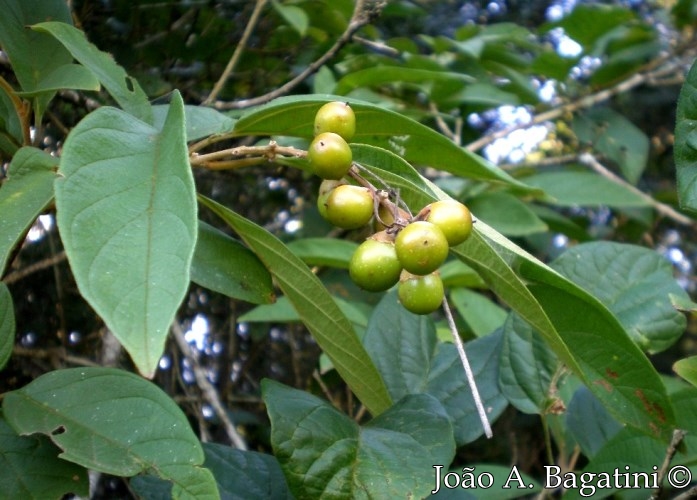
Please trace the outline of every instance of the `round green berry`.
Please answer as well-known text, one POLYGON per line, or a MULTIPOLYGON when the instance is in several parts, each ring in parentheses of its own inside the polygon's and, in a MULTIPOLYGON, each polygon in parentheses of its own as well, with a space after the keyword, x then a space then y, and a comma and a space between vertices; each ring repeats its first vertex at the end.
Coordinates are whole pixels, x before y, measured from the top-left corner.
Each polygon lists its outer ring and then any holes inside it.
POLYGON ((444 297, 444 288, 440 275, 436 272, 423 276, 414 275, 403 271, 398 287, 398 297, 401 304, 409 311, 416 314, 428 314, 438 309, 442 304, 444 297))
POLYGON ((468 208, 463 204, 455 200, 450 199, 435 202, 429 205, 430 210, 425 220, 434 224, 442 230, 450 246, 455 246, 465 241, 471 233, 472 229, 472 217, 468 208))
POLYGON ((355 251, 349 263, 349 274, 354 283, 363 289, 375 292, 387 290, 398 282, 402 268, 396 254, 393 242, 381 241, 371 238, 363 242, 355 251))
POLYGON ((420 275, 426 275, 436 270, 447 258, 449 248, 447 239, 439 227, 427 221, 417 221, 408 225, 399 232, 395 241, 395 246, 398 257, 404 269, 413 274, 420 275))
POLYGON ((307 156, 314 173, 324 179, 331 179, 335 180, 340 179, 347 174, 352 164, 352 152, 346 141, 340 135, 330 132, 325 132, 315 137, 311 143, 308 150, 307 156))
POLYGON ((338 186, 331 190, 323 203, 324 207, 319 207, 320 212, 327 221, 336 226, 345 229, 355 229, 368 223, 373 215, 374 204, 372 192, 368 188, 352 185, 344 184, 338 186))
POLYGON ((332 132, 338 134, 347 141, 351 139, 355 133, 356 123, 355 114, 348 103, 335 101, 324 104, 316 114, 314 122, 314 134, 317 135, 327 132, 332 132))

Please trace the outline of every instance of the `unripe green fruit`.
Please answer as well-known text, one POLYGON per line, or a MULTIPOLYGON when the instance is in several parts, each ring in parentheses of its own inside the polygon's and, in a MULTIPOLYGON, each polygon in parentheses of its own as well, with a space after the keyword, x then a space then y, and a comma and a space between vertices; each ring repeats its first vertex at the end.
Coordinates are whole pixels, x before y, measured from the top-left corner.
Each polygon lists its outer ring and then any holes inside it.
POLYGON ((449 248, 447 239, 441 230, 434 224, 424 221, 418 221, 410 224, 399 232, 395 241, 395 246, 398 257, 404 269, 413 274, 420 275, 426 275, 436 270, 447 258, 449 248))
POLYGON ((425 220, 434 224, 442 230, 450 246, 455 246, 465 241, 471 233, 472 229, 472 217, 468 208, 460 202, 451 199, 434 202, 430 206, 430 211, 425 220))
POLYGON ((362 289, 375 292, 387 290, 398 282, 402 268, 397 257, 393 242, 376 240, 371 238, 363 242, 354 253, 349 264, 349 273, 352 280, 362 289))
POLYGON ((317 207, 320 214, 326 221, 327 217, 327 201, 329 196, 334 189, 339 186, 347 183, 345 181, 335 180, 323 180, 319 187, 317 203, 317 207))
POLYGON ((444 288, 440 275, 436 272, 423 276, 418 276, 403 271, 398 287, 398 297, 401 304, 409 311, 416 314, 428 314, 438 309, 441 305, 444 298, 444 288))
POLYGON ((329 193, 324 204, 324 210, 319 206, 320 213, 332 224, 343 229, 355 229, 368 223, 373 215, 373 210, 374 206, 372 194, 367 188, 345 184, 336 187, 329 193))
POLYGON ((325 132, 315 137, 309 147, 307 156, 314 173, 324 179, 340 179, 346 175, 352 164, 352 153, 350 148, 346 142, 340 135, 330 132, 325 132))
POLYGON ((351 139, 355 133, 356 122, 355 115, 348 103, 335 101, 327 103, 320 108, 315 117, 314 124, 314 133, 316 136, 322 133, 331 132, 338 134, 347 141, 351 139))

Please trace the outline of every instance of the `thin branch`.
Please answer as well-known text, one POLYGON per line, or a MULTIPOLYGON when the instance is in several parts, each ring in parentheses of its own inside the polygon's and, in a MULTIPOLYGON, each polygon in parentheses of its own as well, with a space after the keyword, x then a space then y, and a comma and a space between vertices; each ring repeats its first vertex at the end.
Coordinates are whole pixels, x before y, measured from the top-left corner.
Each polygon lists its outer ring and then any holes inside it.
POLYGON ((662 465, 658 472, 657 480, 658 488, 654 490, 653 495, 649 498, 652 500, 659 498, 662 488, 662 484, 665 477, 668 472, 671 462, 677 451, 677 448, 683 440, 687 433, 685 430, 675 429, 673 432, 672 437, 666 452, 662 465))
POLYGON ((2 282, 9 285, 25 278, 34 273, 53 266, 65 260, 66 256, 65 251, 61 251, 52 256, 27 266, 14 272, 10 273, 2 279, 2 282))
POLYGON ((381 9, 385 3, 381 1, 374 2, 374 9, 367 9, 366 6, 371 1, 367 0, 357 0, 352 16, 345 31, 336 41, 332 47, 295 77, 283 85, 272 91, 258 97, 229 102, 224 102, 218 101, 214 103, 215 108, 222 110, 231 109, 240 109, 263 104, 288 93, 307 78, 321 68, 325 63, 331 59, 347 44, 351 41, 353 35, 364 26, 370 23, 372 19, 381 9))
POLYGON ((487 415, 486 411, 483 405, 474 376, 465 351, 463 343, 457 330, 453 316, 446 298, 443 298, 443 308, 453 339, 458 351, 475 404, 483 429, 487 438, 492 438, 493 434, 487 415))
POLYGON ((613 182, 620 185, 640 197, 656 210, 660 214, 673 220, 681 225, 694 226, 697 222, 674 209, 669 205, 657 201, 634 186, 625 181, 604 166, 590 153, 582 153, 578 158, 579 162, 588 166, 596 172, 613 182))
POLYGON ((218 393, 216 389, 207 377, 205 371, 201 365, 197 352, 188 345, 183 332, 176 318, 171 328, 175 339, 182 353, 186 356, 190 357, 192 361, 192 369, 194 373, 196 381, 204 396, 215 412, 222 423, 230 440, 238 449, 247 450, 247 445, 236 429, 221 401, 218 393))
POLYGON ((497 140, 506 137, 516 130, 525 129, 557 118, 566 114, 590 107, 643 84, 656 84, 661 77, 681 71, 685 64, 687 59, 691 60, 695 55, 691 52, 678 59, 667 63, 670 56, 663 56, 649 63, 644 71, 636 73, 614 86, 583 97, 575 101, 535 115, 529 122, 512 126, 486 135, 477 140, 472 142, 465 147, 469 151, 474 152, 478 151, 497 140))
POLYGON ((256 4, 249 20, 246 26, 242 36, 233 53, 226 67, 207 98, 203 102, 204 105, 209 105, 214 102, 236 66, 259 19, 262 10, 266 3, 266 0, 256 0, 256 4))

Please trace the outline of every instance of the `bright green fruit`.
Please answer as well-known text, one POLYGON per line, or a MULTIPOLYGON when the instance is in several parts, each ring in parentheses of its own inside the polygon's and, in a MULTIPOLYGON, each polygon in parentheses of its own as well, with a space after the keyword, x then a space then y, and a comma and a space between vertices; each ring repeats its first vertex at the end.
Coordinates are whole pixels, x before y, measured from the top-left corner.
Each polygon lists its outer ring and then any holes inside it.
POLYGON ((363 242, 354 253, 349 264, 349 273, 352 280, 362 289, 375 292, 387 290, 398 282, 402 268, 396 254, 393 242, 376 240, 371 238, 363 242))
POLYGON ((333 190, 337 187, 346 183, 345 181, 331 180, 323 180, 319 188, 317 203, 317 207, 320 214, 324 219, 327 219, 327 201, 329 196, 333 190))
POLYGON ((436 270, 447 258, 449 248, 447 239, 440 228, 434 224, 424 221, 418 221, 410 224, 399 232, 395 241, 395 246, 398 257, 404 269, 413 274, 420 275, 426 275, 436 270))
POLYGON ((398 297, 402 305, 411 312, 417 314, 428 314, 438 309, 442 303, 444 296, 444 288, 440 275, 436 272, 423 276, 418 276, 403 271, 398 288, 398 297))
POLYGON ((372 193, 367 188, 353 185, 344 184, 336 187, 329 193, 324 203, 324 207, 319 207, 320 212, 331 224, 344 229, 355 229, 368 223, 373 215, 373 210, 374 206, 372 193))
POLYGON ((355 133, 356 122, 355 115, 348 103, 335 101, 327 103, 320 108, 315 117, 314 124, 314 134, 317 135, 327 132, 332 132, 338 134, 347 141, 351 139, 355 133))
POLYGON ((312 141, 308 150, 308 159, 315 174, 324 179, 340 179, 346 175, 352 164, 352 152, 346 141, 340 135, 330 132, 326 132, 319 135, 312 141))
POLYGON ((430 211, 425 221, 433 223, 442 230, 450 246, 455 246, 465 241, 471 233, 472 229, 472 217, 468 208, 460 202, 451 199, 434 202, 430 206, 430 211))

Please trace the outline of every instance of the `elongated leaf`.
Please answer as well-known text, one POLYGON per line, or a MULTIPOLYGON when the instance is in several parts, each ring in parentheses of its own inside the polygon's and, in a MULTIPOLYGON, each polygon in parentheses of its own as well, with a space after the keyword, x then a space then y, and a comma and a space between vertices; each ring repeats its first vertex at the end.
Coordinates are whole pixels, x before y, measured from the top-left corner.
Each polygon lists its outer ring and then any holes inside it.
POLYGON ((292 492, 298 498, 420 498, 428 495, 433 486, 433 464, 451 463, 455 449, 450 422, 440 404, 432 397, 425 395, 408 396, 362 427, 327 403, 308 393, 287 387, 270 380, 263 380, 262 391, 272 425, 271 442, 276 456, 281 464, 292 492))
POLYGON ((574 394, 568 405, 566 413, 566 420, 568 431, 575 439, 586 457, 590 459, 616 434, 622 429, 621 425, 613 419, 607 410, 588 388, 581 386, 574 394))
POLYGON ((56 188, 57 222, 70 264, 81 293, 100 315, 129 353, 140 371, 150 377, 155 372, 171 322, 189 284, 189 271, 196 240, 197 228, 195 193, 184 136, 183 103, 176 93, 168 117, 161 132, 118 109, 103 107, 90 114, 75 127, 65 143, 56 188))
POLYGON ((390 150, 408 161, 418 165, 428 165, 463 177, 510 184, 527 190, 527 187, 490 163, 458 146, 444 136, 425 126, 411 119, 392 111, 355 99, 333 96, 297 96, 277 99, 267 105, 256 108, 241 117, 235 126, 235 132, 241 135, 280 135, 312 137, 314 116, 322 104, 332 99, 346 101, 350 103, 356 115, 357 131, 354 141, 375 145, 390 150))
POLYGON ((504 325, 503 332, 503 340, 500 360, 499 383, 502 392, 509 402, 520 411, 533 414, 537 413, 543 414, 549 405, 551 396, 550 391, 551 382, 558 365, 557 357, 528 324, 524 323, 517 314, 511 314, 504 325))
POLYGON ((675 149, 674 153, 676 168, 678 194, 681 207, 692 212, 697 212, 697 62, 695 62, 690 69, 680 92, 676 114, 675 141, 675 149))
POLYGON ((474 77, 461 73, 410 68, 401 66, 394 66, 380 65, 349 73, 339 80, 335 89, 336 94, 345 95, 357 88, 377 86, 392 83, 398 83, 402 85, 406 83, 417 84, 426 91, 434 82, 445 82, 461 86, 474 81, 474 77))
POLYGON ((513 195, 503 192, 494 192, 480 195, 468 200, 467 205, 471 212, 498 231, 508 236, 523 236, 548 231, 547 225, 533 212, 529 206, 513 195))
POLYGON ((0 190, 0 235, 0 273, 5 269, 12 251, 21 241, 26 231, 33 223, 44 208, 49 204, 53 197, 53 185, 56 178, 55 170, 59 160, 38 149, 30 147, 23 147, 17 151, 10 164, 7 174, 7 178, 0 190))
POLYGON ((2 489, 0 496, 5 499, 32 499, 61 498, 70 493, 82 496, 89 495, 89 483, 86 469, 58 458, 59 449, 45 436, 19 436, 8 424, 0 412, 0 482, 2 489))
MULTIPOLYGON (((484 434, 461 362, 454 344, 437 342, 435 326, 430 318, 413 314, 405 310, 398 302, 395 293, 389 293, 383 298, 375 309, 370 319, 364 342, 382 375, 393 399, 398 400, 409 394, 429 394, 440 401, 452 421, 456 443, 460 446, 473 441, 484 434)), ((498 387, 498 376, 501 335, 493 334, 466 344, 466 349, 481 397, 492 421, 498 417, 508 404, 498 387)))
POLYGON ((672 306, 671 296, 688 301, 689 297, 674 279, 671 264, 655 251, 638 246, 611 242, 592 242, 572 247, 554 262, 552 267, 598 298, 618 319, 632 338, 642 350, 652 353, 663 351, 672 345, 685 331, 686 317, 672 306))
POLYGON ((147 123, 153 123, 152 109, 146 95, 136 80, 127 74, 121 66, 117 65, 110 55, 101 51, 87 40, 83 32, 66 23, 56 22, 44 22, 33 25, 33 29, 38 32, 50 34, 63 45, 76 60, 93 72, 93 73, 123 110, 147 123))
POLYGON ((450 292, 450 298, 457 311, 473 332, 478 337, 482 337, 492 332, 503 325, 507 317, 507 312, 484 295, 465 288, 456 288, 450 292))
POLYGON ((623 116, 609 108, 604 107, 600 108, 594 108, 583 114, 575 117, 572 127, 579 140, 592 145, 594 149, 619 165, 621 172, 630 183, 636 184, 644 171, 648 159, 649 147, 649 139, 643 132, 630 121, 623 116))
MULTIPOLYGON (((194 141, 210 135, 226 133, 232 131, 235 121, 233 118, 223 114, 216 110, 208 107, 201 106, 185 105, 185 117, 187 142, 194 141)), ((154 122, 154 126, 159 129, 164 123, 169 110, 169 105, 153 105, 152 107, 154 122)))
POLYGON ((271 275, 256 255, 236 240, 209 225, 199 221, 199 228, 195 251, 191 265, 191 280, 204 287, 231 297, 257 304, 270 303, 274 301, 275 297, 271 275))
POLYGON ((54 92, 61 89, 89 90, 96 91, 100 89, 100 83, 92 72, 85 67, 77 64, 66 64, 56 68, 51 72, 47 74, 36 84, 35 88, 28 91, 18 92, 18 95, 25 96, 31 96, 46 92, 54 92))
POLYGON ((142 472, 155 471, 160 477, 174 483, 173 498, 190 499, 218 498, 215 481, 210 471, 202 467, 204 456, 201 445, 180 408, 157 386, 132 373, 110 368, 77 368, 53 371, 41 376, 22 389, 7 394, 2 402, 7 422, 22 435, 41 433, 46 435, 63 450, 60 457, 90 469, 122 476, 131 476, 142 472))
POLYGON ((199 195, 200 202, 219 216, 232 228, 259 257, 275 278, 280 288, 288 298, 319 345, 328 356, 338 372, 357 396, 375 416, 380 414, 391 405, 391 399, 379 374, 346 317, 341 311, 320 281, 301 260, 296 257, 281 241, 259 226, 217 203, 199 195))
POLYGON ((14 344, 15 332, 15 319, 12 298, 6 285, 0 282, 0 370, 4 367, 11 355, 14 344))
POLYGON ((673 368, 674 371, 683 378, 692 384, 692 385, 697 386, 697 356, 692 356, 687 358, 681 359, 674 363, 673 368))
POLYGON ((296 30, 301 37, 305 36, 309 25, 309 19, 305 11, 300 7, 293 5, 286 5, 282 4, 276 0, 272 0, 272 7, 284 18, 286 22, 296 30))
POLYGON ((12 157, 19 148, 24 139, 23 135, 22 124, 16 101, 14 101, 15 95, 13 91, 4 87, 0 87, 0 153, 5 153, 8 157, 12 157))
POLYGON ((355 242, 333 238, 305 238, 289 242, 287 246, 292 252, 307 264, 311 266, 324 266, 342 268, 347 269, 352 256, 358 246, 355 242))
POLYGON ((540 173, 524 178, 528 184, 539 188, 552 198, 553 203, 559 206, 592 206, 605 205, 611 207, 637 207, 648 206, 648 202, 637 194, 624 187, 596 174, 586 171, 567 170, 565 171, 540 173))

